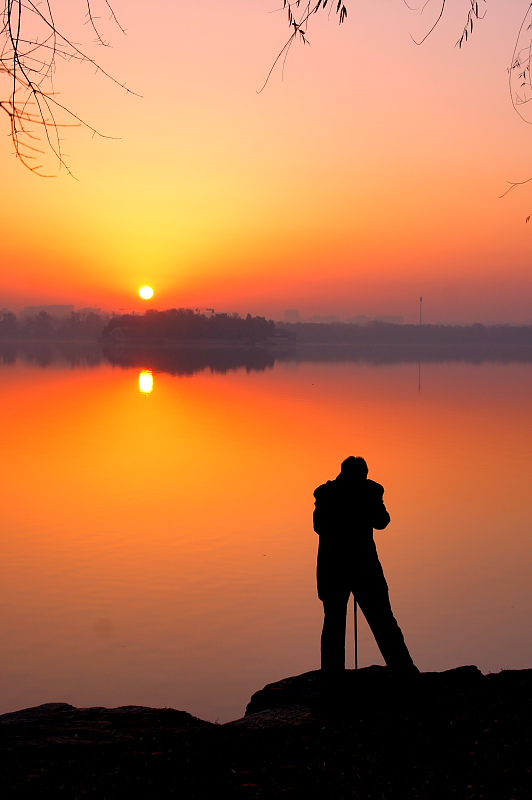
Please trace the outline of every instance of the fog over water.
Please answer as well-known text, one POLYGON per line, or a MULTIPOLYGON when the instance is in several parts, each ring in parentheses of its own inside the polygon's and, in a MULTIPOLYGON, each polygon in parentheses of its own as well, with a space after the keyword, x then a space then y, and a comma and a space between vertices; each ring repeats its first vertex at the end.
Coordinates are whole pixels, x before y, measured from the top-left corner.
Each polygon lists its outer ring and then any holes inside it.
MULTIPOLYGON (((530 493, 532 357, 520 348, 392 352, 384 348, 304 348, 276 355, 265 350, 185 351, 158 354, 127 351, 9 343, 0 348, 2 443, 2 643, 0 713, 46 702, 63 701, 77 706, 138 704, 176 707, 206 719, 223 721, 241 716, 252 692, 279 678, 318 668, 322 610, 315 591, 316 534, 312 531, 313 489, 338 473, 340 461, 350 454, 365 456, 373 479, 383 484, 392 523, 375 537, 390 588, 393 607, 415 661, 423 671, 476 663, 483 672, 532 667, 530 493)), ((365 625, 361 625, 359 650, 360 666, 383 662, 365 625)))

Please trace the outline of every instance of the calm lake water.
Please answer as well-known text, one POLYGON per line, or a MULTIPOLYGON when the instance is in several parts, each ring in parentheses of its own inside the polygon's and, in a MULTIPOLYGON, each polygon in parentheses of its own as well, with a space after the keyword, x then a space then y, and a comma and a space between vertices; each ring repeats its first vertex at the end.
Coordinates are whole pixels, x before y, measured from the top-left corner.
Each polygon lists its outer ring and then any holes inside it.
MULTIPOLYGON (((423 671, 475 663, 483 672, 532 667, 532 539, 531 534, 532 362, 514 350, 491 362, 484 351, 455 361, 411 354, 396 361, 389 352, 316 348, 285 355, 190 352, 169 354, 117 353, 104 357, 96 347, 82 350, 13 346, 0 348, 0 410, 2 425, 2 508, 0 713, 56 700, 79 706, 145 705, 183 709, 204 719, 224 721, 242 716, 250 694, 270 681, 318 668, 321 607, 315 593, 316 534, 312 531, 313 488, 337 474, 340 461, 352 453, 367 458, 371 478, 383 483, 392 524, 375 538, 390 588, 392 604, 415 661, 423 671)), ((359 651, 360 666, 382 662, 365 624, 361 624, 359 651)))

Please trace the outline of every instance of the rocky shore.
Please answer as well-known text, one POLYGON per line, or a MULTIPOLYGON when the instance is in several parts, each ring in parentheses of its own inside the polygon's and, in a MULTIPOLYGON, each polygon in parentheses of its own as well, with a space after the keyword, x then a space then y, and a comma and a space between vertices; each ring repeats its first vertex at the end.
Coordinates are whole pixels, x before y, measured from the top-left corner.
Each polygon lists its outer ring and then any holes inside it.
POLYGON ((200 720, 180 710, 136 707, 78 709, 63 703, 52 703, 0 716, 0 785, 3 798, 95 798, 111 800, 126 798, 306 798, 377 800, 477 800, 529 800, 532 796, 532 669, 484 675, 473 665, 439 673, 425 673, 409 682, 390 673, 385 667, 373 667, 346 672, 344 680, 324 685, 320 672, 310 672, 271 684, 253 695, 243 718, 220 726, 200 720))

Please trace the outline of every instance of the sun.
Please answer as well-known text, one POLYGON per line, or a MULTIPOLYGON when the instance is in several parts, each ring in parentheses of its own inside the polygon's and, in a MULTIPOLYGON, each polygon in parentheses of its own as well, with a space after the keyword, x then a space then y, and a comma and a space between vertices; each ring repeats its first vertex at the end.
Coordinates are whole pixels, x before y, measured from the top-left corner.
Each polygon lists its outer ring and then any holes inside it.
POLYGON ((154 294, 154 290, 149 286, 144 286, 139 290, 139 294, 141 298, 147 300, 152 298, 154 294))

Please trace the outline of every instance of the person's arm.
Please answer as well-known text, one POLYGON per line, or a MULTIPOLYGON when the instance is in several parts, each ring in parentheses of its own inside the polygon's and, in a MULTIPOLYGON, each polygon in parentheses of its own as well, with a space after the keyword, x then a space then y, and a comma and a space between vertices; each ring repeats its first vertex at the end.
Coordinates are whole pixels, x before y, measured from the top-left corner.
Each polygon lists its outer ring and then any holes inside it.
POLYGON ((390 523, 390 516, 385 506, 383 499, 384 489, 381 485, 371 481, 372 486, 371 521, 373 529, 382 530, 390 523))
POLYGON ((326 527, 328 521, 328 515, 326 509, 326 501, 327 489, 326 485, 321 485, 314 491, 315 505, 313 516, 313 527, 315 532, 319 535, 323 533, 326 527))

